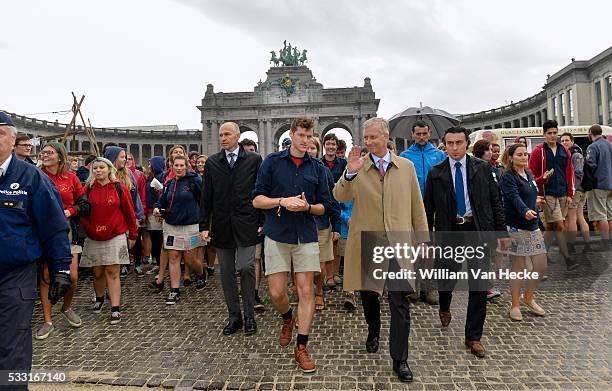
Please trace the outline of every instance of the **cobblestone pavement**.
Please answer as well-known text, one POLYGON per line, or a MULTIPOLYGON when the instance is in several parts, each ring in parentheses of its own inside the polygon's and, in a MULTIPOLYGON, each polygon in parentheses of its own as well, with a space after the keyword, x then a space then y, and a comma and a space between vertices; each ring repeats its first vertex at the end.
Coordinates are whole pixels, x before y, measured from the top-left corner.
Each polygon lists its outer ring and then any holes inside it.
MULTIPOLYGON (((607 265, 612 253, 595 253, 576 256, 583 265, 579 272, 567 273, 559 263, 550 266, 549 276, 537 298, 548 314, 544 317, 534 317, 523 310, 524 322, 514 324, 507 318, 509 293, 489 305, 483 343, 487 350, 487 358, 479 359, 469 354, 463 344, 466 303, 466 292, 455 293, 452 323, 446 331, 440 328, 436 307, 418 303, 411 306, 412 320, 409 363, 415 375, 415 383, 401 384, 392 373, 387 341, 389 318, 386 300, 382 302, 383 328, 381 348, 377 354, 367 354, 364 347, 367 331, 361 310, 348 312, 342 308, 343 295, 337 291, 327 296, 327 309, 316 314, 310 342, 311 352, 316 361, 317 371, 311 375, 304 375, 296 369, 291 348, 281 348, 276 341, 281 318, 273 311, 266 294, 267 311, 257 315, 259 330, 254 336, 246 336, 241 332, 229 337, 221 335, 227 313, 217 273, 203 292, 196 292, 192 287, 184 290, 179 304, 170 307, 164 304, 164 294, 151 293, 145 286, 151 277, 137 278, 133 273, 123 279, 122 324, 111 326, 108 321, 109 307, 106 303, 101 316, 91 313, 92 282, 90 276, 83 276, 80 282, 75 308, 84 320, 81 329, 71 329, 60 315, 55 315, 56 331, 45 341, 34 340, 34 369, 66 370, 74 383, 195 389, 236 390, 250 389, 273 390, 307 389, 412 390, 513 390, 536 389, 612 389, 611 356, 611 270, 607 265)), ((34 318, 35 329, 43 321, 37 305, 34 318)))

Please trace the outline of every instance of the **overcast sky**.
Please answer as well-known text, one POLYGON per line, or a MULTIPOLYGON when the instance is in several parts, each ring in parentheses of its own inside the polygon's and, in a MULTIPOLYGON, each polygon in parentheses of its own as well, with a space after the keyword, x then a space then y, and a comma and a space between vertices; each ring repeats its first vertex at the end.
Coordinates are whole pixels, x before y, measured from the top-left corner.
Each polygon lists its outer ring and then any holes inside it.
MULTIPOLYGON (((612 1, 477 1, 265 0, 176 0, 34 1, 7 1, 2 7, 2 32, 0 36, 0 109, 21 114, 30 114, 70 109, 72 91, 86 95, 84 112, 94 126, 114 126, 176 124, 183 129, 200 127, 198 106, 208 83, 214 84, 216 92, 251 91, 269 68, 270 50, 277 50, 285 39, 301 49, 308 49, 309 66, 317 80, 327 87, 362 86, 364 77, 369 76, 380 103, 378 115, 388 117, 409 106, 418 106, 419 102, 455 113, 464 113, 485 110, 528 97, 540 91, 548 75, 569 64, 571 58, 589 59, 612 45, 609 17, 612 13, 612 1)), ((68 115, 33 116, 69 122, 68 115)))

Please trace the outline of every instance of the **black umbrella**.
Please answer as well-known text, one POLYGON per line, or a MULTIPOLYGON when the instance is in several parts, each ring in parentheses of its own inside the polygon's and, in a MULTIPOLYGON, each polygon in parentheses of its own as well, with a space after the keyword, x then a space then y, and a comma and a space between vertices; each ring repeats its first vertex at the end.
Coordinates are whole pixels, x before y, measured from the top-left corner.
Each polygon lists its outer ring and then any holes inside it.
POLYGON ((390 129, 390 136, 396 138, 412 139, 411 130, 414 123, 418 120, 422 120, 428 124, 432 133, 432 138, 437 139, 441 139, 448 128, 459 124, 459 120, 444 110, 432 108, 428 106, 422 107, 411 107, 391 117, 389 121, 390 129))

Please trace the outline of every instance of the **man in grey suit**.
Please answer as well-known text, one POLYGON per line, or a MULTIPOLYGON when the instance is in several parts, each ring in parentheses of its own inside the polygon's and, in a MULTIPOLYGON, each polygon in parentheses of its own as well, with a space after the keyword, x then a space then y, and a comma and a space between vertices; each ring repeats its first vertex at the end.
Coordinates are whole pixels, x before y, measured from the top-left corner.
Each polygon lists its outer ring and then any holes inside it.
POLYGON ((253 207, 250 196, 255 184, 262 159, 260 155, 247 151, 239 144, 240 130, 236 123, 226 122, 219 128, 219 139, 222 150, 208 158, 205 165, 200 212, 200 231, 204 240, 212 240, 212 245, 216 246, 221 272, 221 280, 229 316, 228 322, 223 329, 223 335, 231 335, 244 326, 245 334, 254 334, 257 328, 254 316, 255 286, 255 268, 254 263, 256 246, 258 242, 258 228, 261 224, 261 213, 253 207), (240 274, 240 283, 243 299, 244 323, 241 315, 240 300, 235 275, 237 270, 240 274))

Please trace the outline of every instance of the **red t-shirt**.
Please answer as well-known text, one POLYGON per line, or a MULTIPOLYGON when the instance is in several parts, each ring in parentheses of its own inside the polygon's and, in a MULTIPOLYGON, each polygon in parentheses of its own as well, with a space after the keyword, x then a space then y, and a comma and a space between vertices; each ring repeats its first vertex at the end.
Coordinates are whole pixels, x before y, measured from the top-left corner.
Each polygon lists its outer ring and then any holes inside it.
POLYGON ((82 196, 84 192, 84 189, 76 175, 68 170, 65 173, 56 175, 48 171, 43 167, 42 170, 53 182, 57 188, 60 194, 64 209, 70 211, 72 217, 77 216, 77 211, 73 206, 78 198, 82 196))
POLYGON ((329 161, 325 159, 325 163, 326 162, 328 167, 331 171, 332 168, 333 170, 334 164, 335 166, 334 161, 329 161))
POLYGON ((294 164, 299 168, 300 165, 302 164, 303 158, 297 157, 290 155, 291 158, 294 164))
POLYGON ((129 239, 136 239, 138 230, 134 209, 129 190, 122 184, 120 184, 122 191, 122 199, 120 202, 118 193, 114 181, 102 186, 95 180, 88 197, 91 205, 91 212, 88 219, 81 219, 83 226, 88 237, 97 241, 104 241, 109 240, 119 235, 129 231, 129 239))

